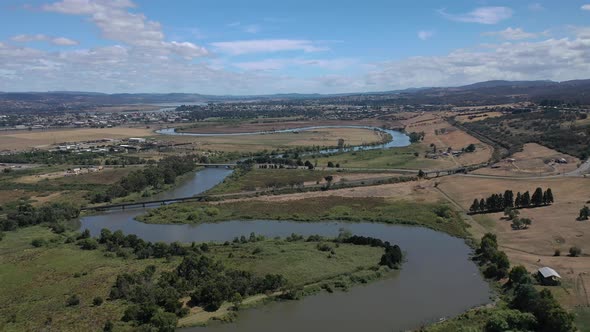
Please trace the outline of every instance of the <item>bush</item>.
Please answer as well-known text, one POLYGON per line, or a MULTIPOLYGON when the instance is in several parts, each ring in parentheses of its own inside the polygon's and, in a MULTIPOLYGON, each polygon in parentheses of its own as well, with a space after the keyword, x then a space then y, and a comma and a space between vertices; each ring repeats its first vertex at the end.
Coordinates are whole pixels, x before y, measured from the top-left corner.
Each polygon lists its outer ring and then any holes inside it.
POLYGON ((98 248, 98 243, 95 239, 91 238, 86 238, 79 241, 80 247, 81 249, 86 250, 93 250, 98 248))
POLYGON ((71 296, 66 300, 66 305, 69 306, 76 306, 80 304, 80 299, 78 295, 75 294, 71 296))
POLYGON ((32 240, 31 245, 35 247, 40 247, 44 246, 47 242, 46 240, 41 238, 37 238, 32 240))
POLYGON ((578 246, 574 246, 569 249, 569 253, 571 257, 576 257, 580 256, 582 252, 581 248, 577 247, 578 246))
POLYGON ((104 301, 102 297, 98 296, 93 299, 93 304, 94 306, 98 306, 102 305, 102 304, 104 301))
POLYGON ((561 253, 560 249, 556 249, 554 253, 554 256, 560 256, 561 254, 561 253))

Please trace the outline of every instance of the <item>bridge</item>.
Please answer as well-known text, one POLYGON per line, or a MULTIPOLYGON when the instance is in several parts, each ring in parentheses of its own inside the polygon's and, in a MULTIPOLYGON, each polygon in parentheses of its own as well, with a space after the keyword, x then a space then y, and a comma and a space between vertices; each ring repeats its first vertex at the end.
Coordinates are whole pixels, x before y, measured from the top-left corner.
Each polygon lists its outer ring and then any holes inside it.
POLYGON ((208 196, 201 195, 199 196, 194 196, 168 199, 147 201, 127 203, 123 203, 104 205, 88 207, 82 207, 80 211, 103 211, 108 210, 119 209, 124 210, 128 208, 144 208, 149 206, 160 205, 165 205, 171 203, 185 202, 194 201, 198 202, 206 200, 208 196))

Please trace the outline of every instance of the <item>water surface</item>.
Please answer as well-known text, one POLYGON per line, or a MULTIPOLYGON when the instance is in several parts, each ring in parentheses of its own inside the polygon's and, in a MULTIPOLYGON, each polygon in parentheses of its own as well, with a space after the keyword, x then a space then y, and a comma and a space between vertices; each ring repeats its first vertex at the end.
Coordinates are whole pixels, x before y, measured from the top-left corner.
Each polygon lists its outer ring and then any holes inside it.
MULTIPOLYGON (((119 210, 81 218, 81 229, 89 229, 93 236, 98 236, 102 228, 121 230, 126 234, 135 234, 148 241, 215 242, 231 241, 235 236, 248 235, 252 232, 270 237, 285 237, 293 233, 304 235, 318 234, 334 238, 343 227, 355 234, 374 237, 399 245, 405 253, 407 260, 400 271, 390 278, 354 288, 347 292, 323 293, 307 297, 299 301, 276 302, 253 309, 240 311, 237 322, 229 324, 213 324, 205 328, 188 328, 181 331, 205 332, 210 331, 242 331, 246 332, 265 331, 395 331, 417 328, 445 317, 457 315, 472 307, 488 303, 490 290, 474 263, 469 260, 470 248, 460 239, 425 228, 364 222, 356 223, 334 222, 307 222, 250 220, 190 225, 162 225, 141 223, 133 219, 139 214, 144 213, 147 209, 140 208, 123 211, 119 210)), ((211 168, 198 171, 194 177, 172 191, 160 194, 159 198, 183 197, 198 194, 214 186, 230 174, 232 170, 211 168)))

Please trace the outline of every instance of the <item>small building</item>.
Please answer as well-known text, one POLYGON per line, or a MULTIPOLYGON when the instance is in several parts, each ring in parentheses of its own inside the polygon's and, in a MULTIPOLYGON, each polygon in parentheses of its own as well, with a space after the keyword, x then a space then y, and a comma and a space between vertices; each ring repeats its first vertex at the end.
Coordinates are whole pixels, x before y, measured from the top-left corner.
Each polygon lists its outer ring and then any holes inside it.
POLYGON ((144 138, 130 138, 129 137, 128 142, 133 143, 145 143, 146 141, 146 139, 144 138))
POLYGON ((556 271, 549 267, 543 267, 539 269, 538 270, 538 278, 542 285, 559 285, 561 277, 556 271))

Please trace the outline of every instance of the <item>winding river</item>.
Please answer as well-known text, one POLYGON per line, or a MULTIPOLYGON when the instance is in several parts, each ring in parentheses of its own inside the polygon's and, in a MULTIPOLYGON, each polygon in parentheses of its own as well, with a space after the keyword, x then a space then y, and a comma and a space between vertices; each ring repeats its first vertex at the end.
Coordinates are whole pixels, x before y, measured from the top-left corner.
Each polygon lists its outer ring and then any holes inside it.
MULTIPOLYGON (((342 227, 348 229, 355 234, 380 238, 400 245, 406 254, 407 260, 400 271, 390 278, 354 288, 347 292, 323 293, 307 297, 299 301, 276 302, 256 308, 241 311, 237 322, 229 324, 213 324, 204 328, 188 328, 181 331, 243 331, 247 332, 262 331, 396 331, 417 328, 422 325, 438 321, 442 318, 456 315, 472 307, 488 303, 490 292, 489 286, 480 275, 476 266, 469 258, 471 251, 463 240, 425 228, 364 222, 359 223, 266 221, 261 220, 235 221, 194 225, 161 225, 140 223, 134 219, 138 214, 145 213, 145 209, 121 210, 81 218, 81 229, 89 229, 93 236, 98 236, 101 229, 120 230, 127 234, 135 234, 148 241, 182 242, 221 241, 232 240, 235 236, 248 235, 251 231, 269 237, 289 235, 293 233, 305 235, 317 234, 334 237, 342 227)), ((221 182, 232 170, 208 168, 197 172, 183 184, 170 191, 159 194, 157 198, 184 197, 201 193, 221 182)))
POLYGON ((243 136, 256 135, 283 133, 289 133, 329 128, 356 128, 372 130, 377 130, 389 134, 392 139, 385 143, 376 145, 367 145, 348 147, 342 150, 336 149, 324 149, 319 152, 324 154, 345 151, 371 150, 376 149, 386 149, 398 147, 410 146, 410 139, 408 135, 400 131, 381 128, 379 127, 347 125, 335 125, 333 126, 311 126, 279 130, 269 131, 262 131, 235 133, 194 133, 180 132, 176 131, 176 128, 169 128, 157 130, 156 133, 164 135, 186 136, 207 137, 243 136))

